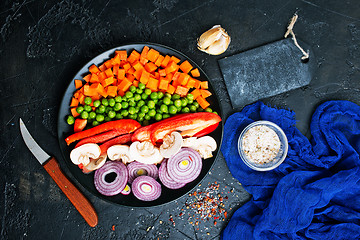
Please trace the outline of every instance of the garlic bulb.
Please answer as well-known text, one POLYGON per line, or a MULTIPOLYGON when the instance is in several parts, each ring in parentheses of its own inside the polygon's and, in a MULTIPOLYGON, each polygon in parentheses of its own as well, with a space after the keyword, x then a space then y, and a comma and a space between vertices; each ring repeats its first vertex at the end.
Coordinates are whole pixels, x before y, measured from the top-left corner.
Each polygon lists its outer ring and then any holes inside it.
POLYGON ((226 51, 230 43, 230 37, 223 28, 219 25, 215 25, 210 29, 202 34, 198 40, 198 49, 212 55, 218 55, 226 51))

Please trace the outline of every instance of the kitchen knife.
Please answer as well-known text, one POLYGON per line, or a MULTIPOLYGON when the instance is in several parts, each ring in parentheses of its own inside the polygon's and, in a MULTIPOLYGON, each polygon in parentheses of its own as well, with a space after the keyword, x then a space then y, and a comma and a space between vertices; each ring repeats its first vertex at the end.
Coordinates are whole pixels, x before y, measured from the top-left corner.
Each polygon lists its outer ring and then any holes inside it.
POLYGON ((91 204, 85 197, 69 180, 64 174, 61 170, 57 161, 54 157, 49 156, 36 142, 30 134, 21 118, 20 119, 20 130, 25 143, 29 149, 32 153, 53 179, 67 197, 91 227, 95 227, 97 225, 98 221, 97 213, 91 204))

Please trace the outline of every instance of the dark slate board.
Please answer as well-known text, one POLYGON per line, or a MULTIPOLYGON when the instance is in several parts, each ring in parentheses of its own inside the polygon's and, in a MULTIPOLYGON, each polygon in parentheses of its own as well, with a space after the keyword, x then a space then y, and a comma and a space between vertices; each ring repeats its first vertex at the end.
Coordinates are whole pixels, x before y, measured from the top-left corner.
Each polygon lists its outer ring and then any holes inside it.
POLYGON ((310 84, 314 72, 315 60, 313 52, 306 44, 298 40, 299 44, 305 51, 309 50, 310 54, 309 60, 306 64, 301 61, 302 53, 293 42, 291 38, 278 41, 222 59, 218 61, 223 75, 233 108, 239 108, 261 99, 269 97, 310 84))

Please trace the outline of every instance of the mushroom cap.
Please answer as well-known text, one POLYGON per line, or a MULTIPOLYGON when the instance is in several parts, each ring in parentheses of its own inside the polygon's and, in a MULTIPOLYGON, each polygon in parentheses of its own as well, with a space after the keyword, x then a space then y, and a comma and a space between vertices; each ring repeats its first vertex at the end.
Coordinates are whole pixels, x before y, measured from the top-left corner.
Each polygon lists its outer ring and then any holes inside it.
POLYGON ((130 147, 127 145, 113 145, 107 150, 107 154, 110 160, 116 160, 120 161, 120 160, 125 164, 131 162, 130 151, 130 147))
POLYGON ((159 149, 150 142, 146 141, 142 142, 136 141, 130 145, 130 153, 131 159, 146 164, 155 164, 160 163, 163 159, 163 158, 160 153, 159 149))
POLYGON ((81 163, 85 166, 89 164, 90 163, 90 159, 96 159, 100 157, 101 151, 100 147, 97 144, 93 143, 89 143, 85 144, 73 149, 70 154, 70 158, 73 163, 77 165, 81 163))
POLYGON ((102 154, 96 159, 90 159, 90 163, 82 168, 84 173, 89 173, 97 169, 98 169, 104 165, 107 159, 107 155, 106 154, 102 154))
POLYGON ((168 135, 164 137, 163 143, 160 147, 160 153, 164 158, 168 158, 175 154, 181 149, 183 141, 183 139, 180 133, 175 131, 168 135))

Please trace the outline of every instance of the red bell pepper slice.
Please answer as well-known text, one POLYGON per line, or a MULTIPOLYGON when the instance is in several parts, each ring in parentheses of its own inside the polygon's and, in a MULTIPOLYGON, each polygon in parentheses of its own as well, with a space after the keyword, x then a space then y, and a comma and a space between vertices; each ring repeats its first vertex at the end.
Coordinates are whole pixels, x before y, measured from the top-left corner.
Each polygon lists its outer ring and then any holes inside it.
POLYGON ((161 140, 168 134, 174 131, 179 131, 182 136, 186 136, 191 137, 208 127, 217 123, 221 121, 220 116, 214 113, 204 112, 199 112, 197 113, 191 113, 179 115, 178 117, 171 120, 158 122, 155 126, 151 128, 150 138, 153 144, 155 145, 157 141, 161 140))
POLYGON ((130 119, 122 119, 120 120, 112 121, 104 123, 90 129, 75 133, 71 135, 65 139, 66 143, 69 145, 74 142, 94 135, 116 129, 121 129, 126 131, 126 133, 130 133, 141 127, 140 123, 134 120, 130 119))
POLYGON ((87 119, 83 119, 77 118, 76 120, 75 118, 74 128, 74 132, 79 132, 81 131, 86 127, 87 123, 87 119))
POLYGON ((194 137, 198 137, 197 138, 207 135, 212 132, 218 127, 219 123, 217 123, 212 125, 211 125, 208 127, 195 134, 194 137))
POLYGON ((124 129, 114 129, 116 130, 112 130, 102 133, 92 136, 85 138, 79 141, 74 148, 76 148, 87 143, 98 143, 96 144, 102 143, 113 138, 127 133, 124 129))

